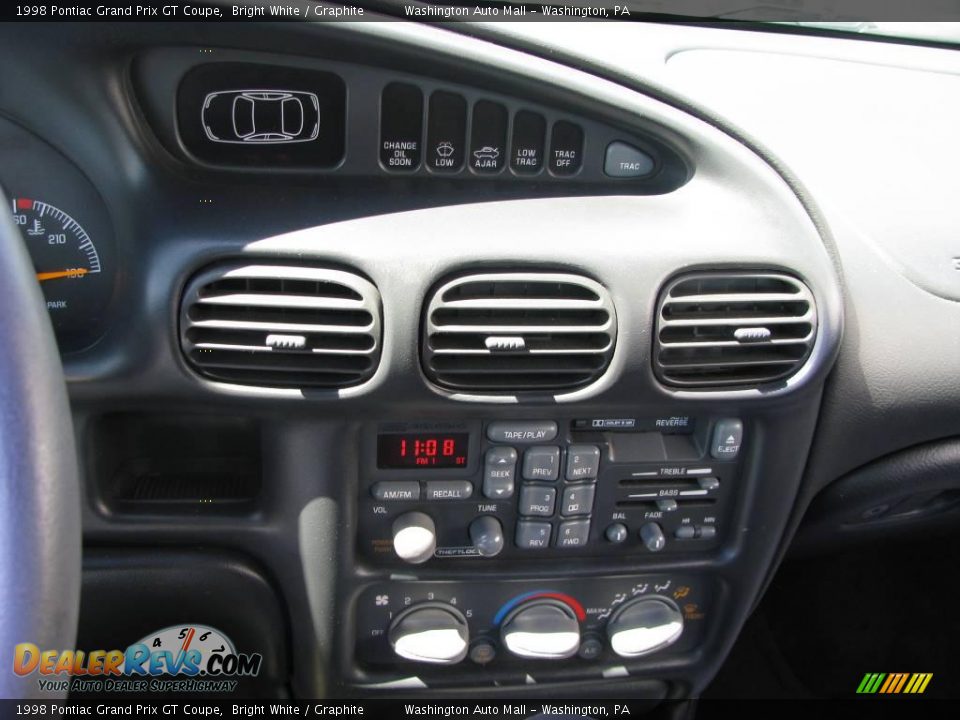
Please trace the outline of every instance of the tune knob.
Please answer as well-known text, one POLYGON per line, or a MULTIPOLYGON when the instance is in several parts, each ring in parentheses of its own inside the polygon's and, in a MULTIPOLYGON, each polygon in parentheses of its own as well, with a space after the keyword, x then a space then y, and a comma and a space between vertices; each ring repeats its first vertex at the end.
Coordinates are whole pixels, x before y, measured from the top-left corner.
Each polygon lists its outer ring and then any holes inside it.
POLYGON ((388 637, 391 646, 397 655, 406 659, 421 662, 440 664, 453 664, 462 660, 467 654, 469 641, 469 631, 466 619, 455 607, 439 602, 414 605, 397 616, 389 628, 388 637))
POLYGON ((492 557, 498 555, 503 548, 504 544, 503 530, 501 522, 493 516, 485 515, 474 519, 469 526, 469 537, 474 547, 482 557, 492 557))
POLYGON ((501 626, 501 638, 507 649, 513 654, 524 658, 547 659, 561 659, 571 657, 578 652, 580 641, 580 631, 578 619, 573 610, 564 603, 554 600, 535 600, 522 605, 517 608, 505 618, 501 626))
POLYGON ((433 556, 436 549, 436 528, 433 519, 424 513, 415 511, 406 513, 395 520, 392 527, 393 537, 393 546, 396 553, 401 559, 413 564, 419 564, 428 560, 433 556))
POLYGON ((611 618, 607 625, 607 630, 611 647, 617 655, 627 658, 635 657, 656 651, 673 643, 680 637, 683 629, 683 617, 679 609, 671 600, 661 597, 648 597, 632 601, 620 608, 611 618))

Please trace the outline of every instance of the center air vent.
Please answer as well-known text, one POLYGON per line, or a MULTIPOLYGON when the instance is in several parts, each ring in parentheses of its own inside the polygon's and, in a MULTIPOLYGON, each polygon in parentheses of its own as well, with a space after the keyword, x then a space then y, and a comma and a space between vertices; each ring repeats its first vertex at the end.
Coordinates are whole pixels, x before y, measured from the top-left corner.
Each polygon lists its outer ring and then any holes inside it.
POLYGON ((695 388, 751 386, 785 379, 798 370, 810 354, 816 333, 817 320, 815 303, 811 292, 801 281, 784 274, 757 272, 713 272, 685 275, 668 284, 658 307, 655 358, 657 376, 667 384, 695 388))
POLYGON ((616 314, 607 290, 594 281, 576 275, 543 273, 503 273, 467 276, 445 283, 429 299, 426 309, 422 347, 424 368, 429 378, 439 385, 450 389, 498 392, 563 390, 587 385, 602 375, 610 363, 616 341, 616 314))
POLYGON ((305 388, 342 388, 360 384, 372 376, 378 364, 381 345, 380 297, 374 285, 349 272, 300 266, 236 263, 216 266, 197 275, 185 290, 180 311, 180 335, 182 348, 191 366, 204 376, 221 381, 251 385, 305 388))

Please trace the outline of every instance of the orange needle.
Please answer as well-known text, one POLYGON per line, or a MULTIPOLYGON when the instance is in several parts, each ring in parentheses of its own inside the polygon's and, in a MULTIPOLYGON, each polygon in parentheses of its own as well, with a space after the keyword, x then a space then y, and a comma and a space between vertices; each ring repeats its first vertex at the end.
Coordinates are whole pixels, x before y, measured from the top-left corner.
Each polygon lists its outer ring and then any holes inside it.
POLYGON ((74 268, 58 271, 53 271, 49 272, 37 273, 37 280, 41 282, 68 277, 80 277, 90 272, 86 269, 80 268, 74 268))

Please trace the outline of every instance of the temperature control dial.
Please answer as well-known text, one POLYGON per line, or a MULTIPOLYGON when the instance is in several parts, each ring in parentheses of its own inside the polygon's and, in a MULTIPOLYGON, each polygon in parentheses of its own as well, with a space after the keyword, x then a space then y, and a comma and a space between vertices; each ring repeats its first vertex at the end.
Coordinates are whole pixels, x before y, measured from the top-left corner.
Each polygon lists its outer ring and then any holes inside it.
POLYGON ((519 657, 537 659, 563 659, 576 655, 580 644, 580 628, 577 616, 569 606, 557 600, 544 599, 531 601, 521 605, 511 612, 504 620, 501 626, 501 635, 503 643, 511 653, 519 657))
POLYGON ((636 657, 650 653, 670 645, 679 638, 683 630, 683 617, 679 609, 671 600, 661 597, 647 597, 630 602, 621 607, 608 622, 607 629, 611 647, 617 655, 626 658, 636 657))
POLYGON ((388 638, 391 646, 396 654, 404 659, 421 662, 440 664, 454 664, 463 660, 467 653, 469 641, 469 632, 467 622, 463 615, 454 607, 445 603, 423 603, 409 608, 398 616, 391 625, 388 632, 388 638))

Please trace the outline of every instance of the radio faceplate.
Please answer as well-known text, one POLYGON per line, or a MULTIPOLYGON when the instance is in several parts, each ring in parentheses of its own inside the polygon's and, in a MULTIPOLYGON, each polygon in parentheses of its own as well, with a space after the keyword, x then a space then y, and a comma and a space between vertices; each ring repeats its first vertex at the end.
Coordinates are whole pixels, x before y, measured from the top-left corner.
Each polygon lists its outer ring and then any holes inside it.
POLYGON ((591 556, 635 558, 710 550, 722 544, 738 483, 743 424, 739 419, 676 416, 637 418, 567 418, 507 421, 384 423, 365 432, 359 504, 358 553, 376 565, 401 566, 410 561, 440 567, 460 562, 497 566, 501 560, 550 559, 591 556))

